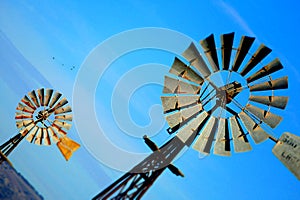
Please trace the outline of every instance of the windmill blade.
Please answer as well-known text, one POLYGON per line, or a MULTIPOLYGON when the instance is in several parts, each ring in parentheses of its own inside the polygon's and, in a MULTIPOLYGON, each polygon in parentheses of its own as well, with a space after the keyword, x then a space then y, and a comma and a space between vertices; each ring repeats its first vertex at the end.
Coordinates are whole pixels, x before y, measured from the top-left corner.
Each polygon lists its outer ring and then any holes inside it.
POLYGON ((193 146, 194 149, 204 154, 209 154, 214 138, 218 124, 219 120, 218 119, 214 117, 210 117, 204 129, 197 140, 196 141, 193 146))
POLYGON ((288 77, 286 76, 274 80, 262 83, 250 86, 250 91, 260 91, 271 90, 284 89, 288 88, 288 77))
POLYGON ((282 109, 286 109, 285 108, 287 104, 288 100, 289 97, 285 96, 255 96, 251 95, 249 98, 249 100, 255 102, 260 103, 265 105, 274 107, 282 109))
POLYGON ((49 105, 50 108, 52 108, 56 103, 62 95, 61 93, 57 92, 55 92, 53 96, 49 105))
POLYGON ((35 120, 31 119, 29 120, 16 121, 16 125, 18 129, 20 129, 29 125, 35 122, 33 121, 35 120))
POLYGON ((59 127, 69 130, 71 128, 71 124, 68 124, 68 123, 56 120, 54 120, 53 124, 57 125, 59 127))
POLYGON ((68 121, 72 121, 72 119, 73 119, 71 114, 67 115, 61 115, 55 116, 55 119, 58 119, 68 121))
POLYGON ((60 137, 58 144, 57 142, 57 146, 64 157, 67 161, 69 160, 73 153, 74 152, 80 147, 80 145, 74 141, 67 137, 62 137, 61 139, 60 137))
POLYGON ((201 55, 197 49, 194 43, 191 43, 189 47, 182 53, 182 56, 188 60, 191 64, 192 65, 202 74, 205 78, 209 76, 211 73, 209 69, 203 59, 201 55))
POLYGON ((247 83, 250 83, 261 78, 271 74, 282 69, 283 67, 281 63, 277 57, 276 59, 275 59, 267 65, 262 68, 254 74, 247 78, 247 83))
POLYGON ((53 109, 54 110, 55 110, 62 107, 68 103, 68 100, 64 97, 62 100, 57 103, 53 109))
POLYGON ((29 91, 28 95, 34 103, 36 107, 40 107, 40 105, 38 101, 37 96, 34 90, 30 92, 29 91))
POLYGON ((240 74, 243 76, 244 76, 250 71, 259 63, 272 51, 271 49, 262 44, 261 44, 255 53, 251 58, 244 68, 242 70, 240 74))
POLYGON ((34 110, 30 107, 24 105, 20 103, 18 103, 18 105, 16 109, 17 110, 24 112, 26 112, 32 114, 34 113, 34 110))
POLYGON ((229 120, 230 124, 233 141, 234 151, 238 153, 239 152, 246 152, 252 150, 252 148, 241 126, 236 117, 237 116, 232 116, 229 120))
POLYGON ((46 89, 46 93, 44 101, 45 106, 48 106, 53 93, 53 89, 46 89))
POLYGON ((247 54, 255 39, 254 37, 242 36, 239 47, 238 46, 237 52, 232 69, 234 71, 238 71, 239 68, 247 54))
POLYGON ((32 130, 27 134, 26 140, 31 143, 34 141, 35 136, 40 128, 36 126, 34 126, 32 130))
POLYGON ((216 140, 214 146, 214 154, 222 156, 231 156, 230 141, 228 125, 228 123, 227 119, 221 118, 219 121, 219 125, 217 131, 216 140))
POLYGON ((62 129, 62 128, 54 123, 53 122, 52 127, 53 129, 56 134, 59 135, 59 139, 62 135, 62 137, 67 135, 67 132, 63 130, 62 129))
POLYGON ((261 120, 272 128, 274 128, 281 122, 282 118, 282 117, 270 112, 257 107, 250 104, 247 104, 246 106, 246 110, 253 114, 261 120))
POLYGON ((170 127, 170 128, 174 128, 174 127, 179 125, 184 122, 187 123, 190 119, 191 118, 196 115, 199 114, 200 111, 201 113, 202 107, 199 103, 198 105, 193 106, 183 109, 179 111, 166 116, 166 120, 168 123, 170 127))
POLYGON ((42 138, 43 144, 49 146, 47 145, 51 145, 50 134, 49 136, 48 128, 42 128, 43 136, 43 140, 42 138))
MULTIPOLYGON (((199 132, 199 126, 201 126, 202 122, 210 115, 206 114, 208 113, 204 111, 198 115, 189 123, 181 129, 180 129, 176 135, 182 142, 188 146, 189 146, 189 140, 193 139, 196 137, 198 130, 199 132), (192 137, 193 136, 195 137, 192 137)), ((201 127, 200 127, 201 130, 203 128, 201 127)))
POLYGON ((19 113, 21 112, 16 112, 15 117, 16 120, 28 119, 32 119, 33 117, 33 115, 32 114, 28 115, 30 114, 19 113))
POLYGON ((56 143, 59 141, 59 138, 55 132, 53 128, 53 126, 52 128, 51 126, 47 128, 47 132, 48 132, 50 137, 52 140, 53 141, 56 143))
POLYGON ((222 52, 222 58, 223 70, 227 70, 229 69, 230 61, 232 50, 234 36, 234 32, 230 33, 221 35, 221 42, 222 48, 221 46, 222 52))
POLYGON ((37 131, 36 135, 34 139, 34 144, 41 145, 42 145, 42 141, 43 135, 42 128, 39 128, 37 131))
POLYGON ((57 109, 56 109, 54 113, 57 114, 62 114, 70 112, 72 112, 71 106, 67 106, 65 107, 61 107, 57 109))
POLYGON ((243 111, 238 114, 238 115, 241 120, 243 124, 246 128, 250 134, 252 138, 256 144, 260 143, 268 139, 269 135, 261 128, 259 124, 255 123, 255 121, 251 118, 243 111))
POLYGON ((165 76, 163 93, 184 94, 198 94, 200 91, 200 86, 193 85, 182 81, 177 79, 172 78, 167 76, 165 76))
POLYGON ((33 110, 37 109, 36 108, 35 106, 26 95, 25 95, 21 101, 22 102, 26 105, 28 106, 33 110))
POLYGON ((164 113, 168 113, 173 111, 178 110, 187 106, 195 105, 195 104, 199 103, 199 96, 194 95, 192 96, 161 96, 162 105, 164 110, 164 113))
POLYGON ((200 43, 209 62, 213 70, 213 72, 219 71, 220 70, 219 65, 217 53, 216 48, 214 37, 213 33, 206 38, 205 39, 200 41, 200 43))
POLYGON ((186 65, 180 60, 176 57, 169 72, 175 75, 183 78, 190 81, 200 85, 204 82, 203 78, 202 78, 192 69, 186 65))
POLYGON ((44 88, 40 88, 42 89, 38 89, 37 91, 39 99, 40 105, 43 106, 44 106, 44 100, 45 96, 44 95, 44 88))

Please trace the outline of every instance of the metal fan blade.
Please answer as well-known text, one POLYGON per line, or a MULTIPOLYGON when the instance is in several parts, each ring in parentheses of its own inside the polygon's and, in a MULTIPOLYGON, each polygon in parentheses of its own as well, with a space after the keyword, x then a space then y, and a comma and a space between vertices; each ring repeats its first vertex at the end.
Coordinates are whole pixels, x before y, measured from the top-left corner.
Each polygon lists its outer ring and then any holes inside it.
POLYGON ((68 121, 72 121, 73 117, 72 119, 72 114, 68 114, 70 115, 61 115, 55 116, 55 119, 65 120, 68 121))
POLYGON ((277 57, 276 59, 271 62, 267 65, 262 68, 254 74, 247 78, 247 83, 250 83, 261 78, 271 74, 283 68, 283 67, 281 63, 277 57))
POLYGON ((62 107, 68 103, 68 100, 64 97, 62 100, 57 103, 53 109, 55 110, 62 107))
POLYGON ((189 141, 190 140, 195 138, 198 132, 198 128, 201 124, 207 117, 208 115, 206 111, 202 112, 194 118, 194 119, 181 129, 178 132, 176 136, 184 143, 187 145, 188 145, 189 141), (193 136, 195 137, 192 137, 193 136))
POLYGON ((52 97, 51 101, 49 105, 50 108, 52 108, 62 95, 61 93, 57 92, 56 91, 52 97))
POLYGON ((202 106, 198 104, 199 105, 192 106, 179 111, 166 116, 166 120, 171 128, 175 127, 175 126, 179 125, 185 121, 186 122, 190 120, 190 118, 196 115, 202 110, 202 106))
POLYGON ((257 107, 250 104, 247 104, 246 106, 246 110, 253 114, 261 120, 272 128, 274 128, 281 122, 282 118, 282 117, 272 113, 269 111, 267 111, 257 107))
POLYGON ((32 114, 34 113, 34 110, 30 107, 24 105, 20 103, 18 103, 18 105, 16 109, 17 110, 24 112, 26 112, 32 114))
POLYGON ((242 36, 240 43, 240 44, 237 50, 237 54, 235 58, 234 63, 232 67, 232 70, 237 72, 240 66, 247 54, 255 39, 254 37, 242 36))
POLYGON ((221 35, 221 42, 222 48, 221 46, 222 52, 222 58, 223 68, 224 70, 228 70, 229 69, 230 61, 232 50, 233 42, 234 38, 234 34, 233 32, 231 33, 221 35))
POLYGON ((44 95, 44 88, 40 88, 42 89, 38 89, 37 91, 39 99, 40 105, 43 106, 44 106, 44 100, 45 96, 44 95))
POLYGON ((51 145, 51 142, 50 137, 48 131, 48 129, 46 128, 42 128, 43 136, 43 140, 42 138, 43 144, 49 146, 47 145, 51 145))
POLYGON ((214 37, 213 33, 206 38, 205 39, 200 41, 200 43, 202 47, 204 50, 206 56, 213 70, 213 72, 219 71, 220 70, 219 65, 217 53, 216 48, 214 37))
POLYGON ((59 134, 60 136, 64 136, 68 133, 66 131, 62 130, 62 128, 56 124, 54 123, 53 122, 52 127, 55 133, 59 134))
POLYGON ((26 95, 25 95, 23 99, 20 101, 22 102, 28 106, 33 110, 37 109, 36 108, 35 106, 26 95))
POLYGON ((165 76, 164 86, 163 93, 167 93, 184 94, 198 94, 200 91, 200 86, 198 86, 187 83, 180 80, 171 78, 172 77, 165 76))
POLYGON ((46 93, 44 101, 44 105, 47 106, 48 106, 53 93, 53 89, 46 89, 46 93))
POLYGON ((35 121, 31 119, 29 120, 16 121, 17 128, 19 129, 23 127, 25 127, 29 125, 35 121))
POLYGON ((62 114, 70 112, 72 112, 71 106, 65 106, 67 107, 63 107, 56 109, 54 113, 57 114, 62 114))
POLYGON ((59 141, 59 139, 53 128, 54 127, 48 127, 47 130, 49 134, 51 139, 53 139, 51 140, 55 142, 55 143, 59 141))
POLYGON ((202 78, 192 69, 183 63, 182 61, 175 57, 175 59, 169 72, 177 76, 181 77, 185 79, 193 82, 200 85, 204 82, 203 78, 202 78))
POLYGON ((16 112, 15 117, 16 121, 17 120, 21 119, 19 120, 26 119, 32 119, 33 117, 32 113, 31 115, 27 115, 22 113, 16 112))
POLYGON ((263 104, 269 106, 275 107, 277 108, 284 109, 286 107, 288 100, 289 97, 285 96, 255 96, 251 95, 249 99, 251 101, 263 104))
POLYGON ((28 95, 34 103, 36 107, 40 107, 40 105, 38 101, 37 96, 34 90, 30 92, 29 91, 28 95))
POLYGON ((214 117, 210 117, 204 129, 201 133, 199 137, 196 141, 193 146, 194 149, 200 152, 205 154, 209 154, 214 138, 218 124, 219 120, 218 119, 214 117))
POLYGON ((286 76, 281 78, 280 78, 270 81, 254 85, 250 86, 250 91, 260 91, 271 90, 284 89, 288 88, 288 77, 286 76))
POLYGON ((241 120, 243 124, 246 128, 250 134, 252 138, 256 144, 260 143, 268 139, 268 134, 261 128, 259 124, 255 123, 255 121, 251 118, 243 111, 242 112, 238 114, 238 115, 241 120))
POLYGON ((64 128, 68 130, 71 128, 71 124, 68 124, 68 123, 56 120, 54 120, 53 124, 54 124, 60 127, 64 128))
POLYGON ((42 141, 43 135, 42 128, 39 128, 36 134, 36 136, 34 140, 34 144, 41 145, 42 145, 42 141))
POLYGON ((219 121, 219 126, 217 130, 216 141, 214 147, 214 154, 224 156, 231 156, 230 141, 228 125, 228 123, 227 119, 221 118, 219 121))
POLYGON ((242 70, 240 74, 243 76, 244 76, 250 71, 259 63, 272 51, 271 49, 262 44, 261 44, 255 53, 246 65, 242 70))
POLYGON ((191 64, 192 65, 202 74, 205 78, 209 76, 211 73, 209 69, 203 59, 201 55, 197 49, 194 43, 191 43, 189 47, 182 53, 182 56, 188 60, 191 64))
POLYGON ((199 101, 199 96, 162 96, 161 98, 162 102, 163 110, 164 108, 164 113, 168 113, 173 111, 178 110, 187 106, 189 106, 197 104, 199 101))
POLYGON ((40 128, 36 126, 34 127, 33 127, 32 131, 30 131, 27 135, 26 140, 30 142, 31 144, 34 140, 35 136, 37 133, 37 132, 40 128))
POLYGON ((230 124, 233 141, 234 151, 237 152, 246 152, 252 150, 252 148, 242 128, 240 124, 235 116, 232 116, 229 120, 230 124))

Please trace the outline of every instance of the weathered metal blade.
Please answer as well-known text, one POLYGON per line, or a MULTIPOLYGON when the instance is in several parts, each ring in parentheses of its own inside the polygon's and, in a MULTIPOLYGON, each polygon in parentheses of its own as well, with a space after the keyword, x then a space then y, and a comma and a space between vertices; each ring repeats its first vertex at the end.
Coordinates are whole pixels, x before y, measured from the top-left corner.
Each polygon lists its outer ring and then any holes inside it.
POLYGON ((16 120, 28 119, 32 119, 33 117, 33 115, 31 114, 25 114, 21 112, 20 114, 20 112, 16 112, 15 117, 16 120))
POLYGON ((50 98, 51 99, 53 93, 53 89, 46 89, 46 93, 44 101, 45 106, 48 106, 50 102, 50 98))
POLYGON ((199 75, 192 69, 186 65, 180 60, 176 57, 169 72, 177 76, 181 77, 185 79, 193 82, 200 85, 204 82, 203 78, 199 75))
POLYGON ((243 124, 246 128, 250 134, 252 138, 256 144, 260 143, 268 139, 268 134, 261 128, 259 124, 255 123, 255 121, 251 118, 243 111, 238 114, 238 115, 241 120, 243 124))
POLYGON ((237 50, 237 52, 232 68, 233 71, 238 71, 238 70, 240 66, 247 54, 255 39, 254 37, 242 36, 241 41, 240 39, 240 44, 237 50))
POLYGON ((223 68, 224 70, 228 70, 229 68, 231 56, 233 43, 234 37, 234 32, 230 33, 221 35, 221 39, 222 59, 223 68))
POLYGON ((38 89, 37 92, 39 100, 41 106, 44 106, 44 96, 45 98, 44 93, 44 88, 40 88, 42 89, 38 89))
POLYGON ((219 120, 216 118, 211 116, 204 129, 196 141, 193 146, 194 149, 204 154, 209 154, 214 138, 219 120))
POLYGON ((187 59, 190 63, 192 65, 202 74, 205 78, 209 76, 211 73, 209 69, 203 59, 201 55, 197 49, 194 43, 191 43, 189 47, 182 53, 182 56, 187 59))
POLYGON ((40 104, 39 104, 37 96, 34 90, 30 92, 29 91, 28 96, 32 99, 30 100, 34 103, 36 107, 40 107, 40 104))
POLYGON ((243 76, 244 76, 250 71, 259 63, 270 53, 271 53, 272 50, 264 45, 265 44, 261 44, 257 50, 251 58, 246 65, 242 70, 240 74, 243 76))
POLYGON ((231 130, 232 135, 234 150, 236 152, 246 152, 252 150, 252 148, 241 126, 236 117, 237 116, 233 116, 229 119, 231 130))
POLYGON ((217 53, 216 48, 214 37, 213 33, 206 38, 200 41, 200 43, 209 62, 212 68, 213 72, 219 71, 220 70, 219 65, 217 53))
POLYGON ((35 135, 37 134, 38 129, 41 129, 39 127, 35 126, 36 127, 32 127, 34 128, 27 134, 26 139, 28 141, 31 143, 34 142, 35 135))
POLYGON ((65 107, 61 107, 57 109, 56 109, 54 113, 57 114, 62 114, 70 112, 72 112, 71 106, 67 106, 65 107))
POLYGON ((62 95, 61 93, 57 92, 56 91, 52 97, 51 101, 49 105, 50 108, 52 108, 56 103, 62 95))
MULTIPOLYGON (((189 142, 189 141, 194 139, 195 138, 197 134, 196 132, 198 129, 201 124, 208 116, 207 112, 203 111, 193 119, 185 126, 181 129, 179 130, 176 136, 184 143, 187 145, 191 145, 189 144, 193 142, 189 142)), ((202 127, 199 128, 202 129, 202 127)))
POLYGON ((51 145, 50 134, 49 136, 48 129, 46 128, 42 128, 43 136, 43 140, 42 138, 43 144, 49 146, 47 145, 51 145))
POLYGON ((24 112, 26 112, 32 114, 34 113, 34 111, 31 107, 23 105, 24 104, 18 103, 18 105, 16 109, 17 110, 24 112))
POLYGON ((52 127, 54 131, 57 135, 58 136, 59 135, 58 139, 59 138, 62 136, 68 135, 67 134, 67 132, 62 129, 63 128, 59 126, 55 123, 52 123, 52 127))
POLYGON ((68 103, 68 101, 65 97, 63 98, 55 105, 54 110, 55 110, 62 107, 68 103))
POLYGON ((193 85, 180 80, 176 79, 166 76, 165 77, 163 93, 184 94, 199 94, 200 90, 201 87, 199 86, 193 85))
POLYGON ((42 145, 42 141, 43 135, 42 128, 39 128, 37 131, 36 135, 34 139, 34 144, 41 145, 42 145))
POLYGON ((191 106, 174 113, 170 113, 172 114, 166 116, 166 120, 171 128, 172 128, 184 122, 185 121, 189 121, 191 117, 201 112, 202 108, 203 107, 199 104, 196 105, 192 106, 191 106))
POLYGON ((247 82, 250 83, 261 78, 271 74, 283 68, 283 67, 279 59, 277 58, 271 62, 249 77, 247 78, 247 82))
POLYGON ((163 96, 161 97, 163 109, 164 109, 164 113, 172 112, 173 111, 178 110, 184 107, 197 104, 199 101, 199 96, 194 95, 192 96, 163 96))
POLYGON ((51 139, 53 139, 51 140, 55 142, 55 143, 59 141, 59 139, 56 133, 55 132, 54 128, 52 127, 48 127, 47 130, 51 139))
POLYGON ((72 121, 73 117, 72 119, 72 114, 68 114, 70 115, 59 115, 55 116, 55 119, 58 119, 68 121, 72 121))
POLYGON ((262 121, 268 125, 272 128, 274 128, 281 122, 282 118, 282 117, 270 112, 257 107, 250 104, 247 104, 246 106, 246 110, 253 114, 257 117, 262 121))
POLYGON ((271 90, 284 89, 288 88, 288 77, 286 76, 274 80, 262 83, 250 86, 250 91, 260 91, 271 90))
POLYGON ((222 117, 219 121, 219 125, 217 131, 216 140, 214 146, 214 154, 224 156, 231 156, 230 140, 229 133, 228 124, 228 120, 223 118, 222 117))
POLYGON ((286 107, 289 97, 285 96, 255 96, 251 95, 249 99, 251 101, 263 104, 269 106, 275 107, 277 108, 284 109, 286 107))
POLYGON ((68 124, 68 123, 56 120, 54 120, 53 124, 57 125, 59 127, 69 130, 71 128, 71 124, 68 124))
POLYGON ((21 101, 22 102, 28 106, 33 110, 37 109, 36 108, 35 105, 31 102, 29 98, 25 95, 21 101))
POLYGON ((16 125, 18 129, 19 129, 25 126, 25 127, 34 122, 34 120, 32 119, 28 119, 30 120, 26 120, 16 121, 16 125))

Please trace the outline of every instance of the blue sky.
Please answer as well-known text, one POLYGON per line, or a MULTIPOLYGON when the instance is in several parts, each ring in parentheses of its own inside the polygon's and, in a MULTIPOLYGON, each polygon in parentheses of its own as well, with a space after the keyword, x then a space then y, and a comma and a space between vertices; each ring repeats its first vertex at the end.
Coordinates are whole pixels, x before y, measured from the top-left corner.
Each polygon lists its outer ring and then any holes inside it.
MULTIPOLYGON (((27 92, 42 87, 51 87, 62 92, 72 103, 75 83, 93 50, 115 35, 128 30, 147 27, 156 27, 177 31, 197 42, 212 33, 217 37, 223 33, 236 32, 236 37, 247 35, 256 37, 256 46, 262 43, 273 49, 270 58, 279 57, 285 69, 278 72, 279 76, 289 75, 289 89, 285 94, 290 96, 289 102, 284 112, 280 112, 285 120, 273 131, 276 138, 286 131, 300 135, 298 100, 300 96, 300 81, 298 53, 300 29, 298 27, 300 19, 299 5, 292 1, 264 1, 259 3, 252 1, 224 1, 220 0, 206 1, 153 1, 119 0, 114 2, 108 1, 90 1, 85 3, 77 1, 53 1, 49 3, 37 1, 1 1, 0 6, 1 55, 0 76, 1 99, 0 112, 1 125, 0 143, 17 133, 14 118, 16 105, 27 92)), ((185 178, 176 177, 167 170, 146 194, 144 199, 299 199, 300 195, 299 189, 300 183, 275 157, 271 151, 274 145, 273 141, 267 141, 259 145, 254 145, 251 153, 235 154, 230 158, 213 155, 201 159, 196 151, 189 149, 173 163, 185 173, 185 178)), ((117 103, 127 105, 129 114, 125 120, 141 130, 162 118, 159 106, 162 88, 159 82, 163 81, 164 67, 172 65, 175 53, 149 48, 126 53, 112 62, 99 81, 96 90, 82 94, 82 106, 90 95, 95 95, 95 114, 84 118, 74 116, 76 120, 88 124, 94 120, 98 120, 107 136, 117 146, 127 151, 143 155, 151 152, 140 137, 147 133, 126 133, 126 127, 120 127, 111 107, 113 98, 117 98, 117 103), (137 83, 129 79, 131 73, 139 73, 140 82, 151 83, 137 89, 132 95, 121 89, 114 91, 120 80, 126 80, 128 88, 137 83), (146 67, 162 67, 152 73, 138 72, 139 66, 146 67), (154 115, 149 118, 149 111, 154 115)), ((9 157, 17 170, 23 174, 46 199, 90 199, 124 173, 107 166, 98 160, 98 155, 92 154, 87 143, 82 142, 83 135, 92 139, 98 145, 96 130, 78 131, 74 123, 68 135, 82 145, 69 162, 65 162, 56 147, 40 147, 24 141, 9 157)), ((158 145, 168 140, 169 136, 165 130, 167 125, 161 128, 159 123, 155 125, 152 133, 147 132, 158 145)), ((107 56, 139 39, 130 38, 122 43, 109 46, 107 56)), ((188 42, 174 39, 173 51, 182 52, 188 42)), ((104 55, 99 58, 99 65, 107 59, 104 55)), ((102 153, 110 157, 110 151, 102 153)), ((157 36, 149 39, 157 41, 157 36)), ((115 160, 122 160, 116 156, 115 160)))

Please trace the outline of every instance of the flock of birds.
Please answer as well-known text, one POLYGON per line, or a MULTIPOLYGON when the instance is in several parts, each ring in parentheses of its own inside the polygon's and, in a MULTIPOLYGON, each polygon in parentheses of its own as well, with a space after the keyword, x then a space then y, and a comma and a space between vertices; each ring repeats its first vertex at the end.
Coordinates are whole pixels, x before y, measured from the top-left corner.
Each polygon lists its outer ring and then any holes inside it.
MULTIPOLYGON (((74 70, 75 69, 75 65, 71 65, 73 66, 70 66, 70 70, 74 70)), ((57 60, 53 55, 52 60, 57 60)), ((63 66, 65 66, 65 64, 63 63, 59 63, 63 66)))

